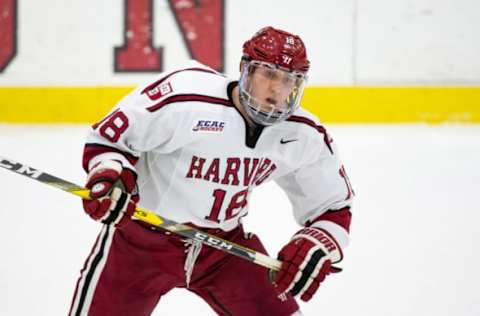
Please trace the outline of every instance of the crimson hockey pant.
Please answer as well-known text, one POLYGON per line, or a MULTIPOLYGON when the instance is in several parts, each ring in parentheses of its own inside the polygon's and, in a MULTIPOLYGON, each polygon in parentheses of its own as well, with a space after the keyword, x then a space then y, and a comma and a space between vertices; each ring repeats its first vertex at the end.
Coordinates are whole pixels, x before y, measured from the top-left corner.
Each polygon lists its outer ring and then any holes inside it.
MULTIPOLYGON (((180 238, 153 231, 133 221, 129 221, 121 229, 104 225, 91 252, 85 263, 76 287, 69 315, 73 316, 88 315, 142 316, 151 314, 162 295, 174 288, 186 288, 184 264, 186 259, 185 244, 180 238)), ((291 296, 280 296, 268 279, 266 269, 243 259, 225 253, 207 246, 203 246, 196 260, 188 289, 206 301, 218 315, 239 315, 260 316, 269 315, 284 316, 291 315, 298 310, 298 305, 291 296)), ((250 238, 244 236, 243 228, 239 227, 229 232, 222 232, 218 230, 209 230, 208 232, 263 253, 267 253, 260 241, 255 235, 250 238)))

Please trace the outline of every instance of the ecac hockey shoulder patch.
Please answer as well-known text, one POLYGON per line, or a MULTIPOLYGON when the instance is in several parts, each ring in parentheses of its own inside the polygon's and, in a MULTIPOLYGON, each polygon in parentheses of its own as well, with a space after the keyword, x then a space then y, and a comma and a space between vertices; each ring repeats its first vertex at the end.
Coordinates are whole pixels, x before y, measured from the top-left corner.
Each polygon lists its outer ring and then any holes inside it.
POLYGON ((198 120, 198 122, 193 126, 192 131, 197 132, 203 131, 208 132, 223 132, 226 122, 222 121, 212 120, 198 120))

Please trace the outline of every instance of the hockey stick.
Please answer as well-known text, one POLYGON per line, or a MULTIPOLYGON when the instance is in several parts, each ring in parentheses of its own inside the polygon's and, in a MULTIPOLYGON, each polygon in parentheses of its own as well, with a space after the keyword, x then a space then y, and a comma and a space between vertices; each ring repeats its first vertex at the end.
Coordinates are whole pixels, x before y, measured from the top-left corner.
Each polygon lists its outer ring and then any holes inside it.
MULTIPOLYGON (((161 217, 147 209, 136 207, 133 218, 149 224, 153 226, 158 227, 187 238, 192 239, 225 252, 239 257, 270 269, 276 271, 280 270, 282 262, 266 255, 207 233, 201 231, 192 227, 161 217)), ((72 183, 49 174, 12 160, 4 158, 0 156, 0 167, 57 188, 85 199, 90 199, 90 190, 72 183)))

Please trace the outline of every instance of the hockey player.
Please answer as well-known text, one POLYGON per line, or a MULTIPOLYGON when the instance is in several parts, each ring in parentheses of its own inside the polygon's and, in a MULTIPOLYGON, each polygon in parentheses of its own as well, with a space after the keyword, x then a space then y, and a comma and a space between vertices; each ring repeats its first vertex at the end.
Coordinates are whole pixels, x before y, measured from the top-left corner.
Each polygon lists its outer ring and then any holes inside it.
POLYGON ((77 284, 69 315, 150 315, 161 297, 174 288, 185 288, 203 298, 218 315, 301 315, 294 296, 308 302, 326 276, 335 270, 331 265, 342 261, 342 249, 347 245, 351 213, 352 191, 332 138, 313 115, 299 107, 309 66, 304 44, 298 36, 267 26, 243 44, 239 81, 232 80, 204 65, 194 61, 178 69, 166 72, 130 93, 101 121, 89 132, 84 151, 83 166, 88 174, 86 187, 91 189, 92 200, 83 200, 85 213, 104 224, 77 284), (206 246, 165 233, 161 233, 130 217, 137 203, 177 222, 187 223, 207 232, 264 253, 265 249, 256 235, 244 233, 241 219, 247 214, 249 193, 258 185, 273 180, 283 188, 291 201, 295 218, 301 228, 281 250, 277 256, 283 262, 281 270, 269 278, 265 268, 206 246))

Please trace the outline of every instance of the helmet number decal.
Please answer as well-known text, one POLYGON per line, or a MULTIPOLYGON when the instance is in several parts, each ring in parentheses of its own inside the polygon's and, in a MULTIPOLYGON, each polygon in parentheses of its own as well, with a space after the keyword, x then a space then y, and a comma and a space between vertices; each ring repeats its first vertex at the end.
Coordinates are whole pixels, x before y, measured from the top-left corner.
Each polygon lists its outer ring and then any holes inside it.
POLYGON ((292 58, 291 57, 286 55, 282 55, 282 59, 285 64, 289 65, 292 60, 292 58))

